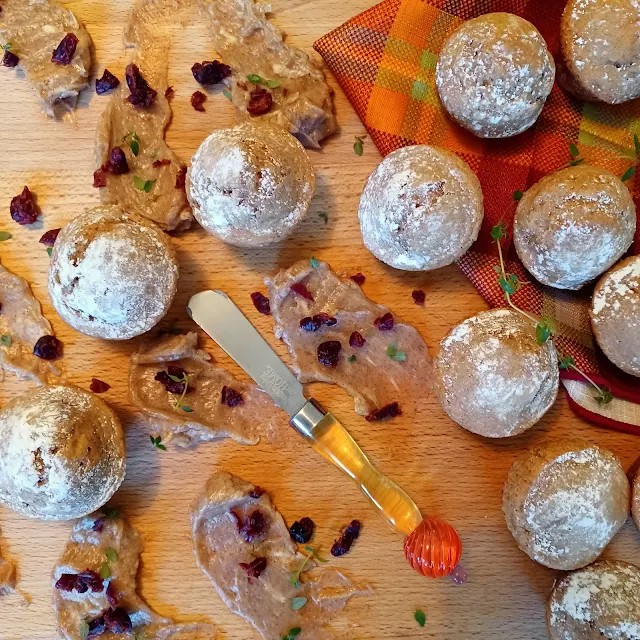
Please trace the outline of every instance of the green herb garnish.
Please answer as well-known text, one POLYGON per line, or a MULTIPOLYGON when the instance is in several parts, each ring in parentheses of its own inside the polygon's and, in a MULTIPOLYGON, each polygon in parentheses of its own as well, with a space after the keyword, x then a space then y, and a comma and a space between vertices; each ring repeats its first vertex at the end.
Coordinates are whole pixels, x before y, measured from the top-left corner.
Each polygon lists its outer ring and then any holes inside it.
POLYGON ((79 629, 81 640, 87 640, 88 635, 89 631, 89 624, 84 620, 80 622, 79 629))
POLYGON ((100 577, 104 580, 105 580, 111 577, 111 569, 109 564, 106 560, 102 564, 100 571, 100 577))
POLYGON ((183 410, 185 412, 189 413, 193 412, 193 409, 187 406, 182 404, 183 401, 188 389, 189 381, 189 375, 185 372, 181 377, 175 376, 168 374, 171 380, 175 382, 183 384, 183 391, 181 395, 174 405, 174 408, 183 410))
POLYGON ((624 183, 625 182, 632 178, 635 174, 635 166, 630 166, 624 174, 621 179, 624 183))
POLYGON ((185 405, 180 405, 180 408, 185 412, 189 413, 193 412, 193 409, 185 405))
POLYGON ((307 603, 307 598, 305 597, 294 597, 291 604, 293 610, 297 611, 304 607, 307 603))
POLYGON ((256 74, 250 74, 247 76, 247 80, 255 84, 260 84, 264 81, 263 80, 261 76, 256 74))
POLYGON ((520 201, 524 195, 522 191, 515 191, 513 195, 513 199, 516 201, 520 201))
POLYGON ((319 262, 315 257, 312 257, 310 260, 310 264, 311 268, 316 269, 318 268, 320 263, 319 262))
POLYGON ((110 564, 112 564, 116 562, 118 558, 117 552, 112 548, 108 548, 105 553, 107 560, 110 564))
POLYGON ((319 554, 318 550, 313 547, 309 545, 304 547, 306 551, 310 552, 315 560, 322 563, 326 563, 330 561, 329 560, 321 557, 319 554))
POLYGON ((0 231, 0 242, 8 240, 12 238, 12 234, 8 232, 4 231, 0 231))
POLYGON ((324 221, 325 225, 328 224, 328 214, 324 212, 322 212, 317 215, 324 221))
POLYGON ((348 359, 348 363, 349 362, 351 363, 356 362, 356 356, 352 354, 348 359))
POLYGON ((420 627, 424 627, 426 623, 426 617, 425 613, 421 609, 417 609, 414 614, 414 618, 419 625, 420 627))
POLYGON ((406 361, 406 353, 402 351, 399 351, 397 347, 397 343, 391 343, 387 348, 386 352, 389 357, 393 360, 398 361, 406 361))
POLYGON ((366 138, 366 134, 362 136, 355 136, 355 141, 353 147, 354 151, 356 155, 361 156, 363 155, 364 145, 364 139, 366 138))
POLYGON ((299 627, 295 627, 297 628, 292 628, 288 631, 286 635, 281 638, 281 640, 294 640, 301 632, 301 628, 299 627))
POLYGON ((551 338, 554 331, 553 324, 551 319, 543 317, 536 327, 536 339, 538 344, 541 345, 547 342, 551 338))
POLYGON ((227 99, 231 101, 232 100, 232 96, 231 92, 227 89, 223 89, 222 93, 227 99))
POLYGON ((584 162, 584 158, 580 157, 580 152, 578 148, 575 144, 571 143, 569 146, 569 150, 572 160, 569 162, 570 166, 576 166, 584 162))
POLYGON ((149 193, 157 180, 144 180, 138 176, 134 176, 134 184, 136 188, 145 192, 145 193, 149 193))
POLYGON ((150 435, 150 439, 153 445, 158 449, 165 451, 167 450, 165 445, 161 443, 161 436, 156 436, 150 435))
POLYGON ((103 511, 106 517, 110 519, 116 519, 119 517, 119 513, 116 509, 112 508, 108 507, 110 508, 104 508, 103 511))
POLYGON ((10 335, 6 334, 4 334, 0 336, 0 344, 1 346, 10 347, 12 343, 12 339, 10 335))
POLYGON ((2 45, 2 49, 5 51, 10 51, 11 49, 11 44, 9 43, 4 44, 6 45, 2 45))
POLYGON ((130 148, 133 155, 137 157, 139 154, 139 149, 140 139, 135 132, 130 132, 123 137, 122 142, 128 144, 130 148))
POLYGON ((247 76, 247 80, 252 83, 258 85, 263 85, 270 89, 274 89, 280 86, 280 81, 273 79, 263 79, 260 75, 254 74, 250 74, 247 76))
POLYGON ((308 554, 304 560, 298 568, 290 574, 290 583, 296 588, 300 588, 300 576, 309 560, 313 557, 317 562, 325 563, 329 561, 325 559, 319 555, 317 550, 313 547, 308 545, 304 547, 308 554))
POLYGON ((49 257, 51 257, 53 249, 53 247, 47 247, 46 251, 49 257))
POLYGON ((604 405, 609 403, 613 400, 613 396, 610 390, 606 387, 602 387, 594 398, 598 405, 604 405))

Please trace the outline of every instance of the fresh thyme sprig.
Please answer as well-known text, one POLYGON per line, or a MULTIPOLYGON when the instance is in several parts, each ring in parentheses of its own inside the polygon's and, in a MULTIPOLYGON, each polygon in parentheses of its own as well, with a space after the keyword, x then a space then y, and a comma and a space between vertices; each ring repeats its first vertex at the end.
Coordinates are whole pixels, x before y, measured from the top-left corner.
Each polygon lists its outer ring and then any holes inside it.
POLYGON ((571 154, 571 160, 569 163, 570 166, 577 166, 583 163, 585 160, 581 155, 579 149, 575 144, 571 143, 569 146, 570 156, 571 154))
MULTIPOLYGON (((505 299, 511 308, 536 324, 536 342, 541 345, 553 339, 556 329, 552 320, 547 318, 538 319, 520 308, 512 301, 511 296, 519 290, 523 284, 515 274, 507 273, 505 266, 501 243, 507 234, 505 224, 501 222, 492 228, 491 235, 497 246, 500 264, 493 268, 499 275, 499 284, 504 294, 505 299)), ((610 390, 597 384, 575 364, 575 359, 570 355, 558 356, 560 369, 572 369, 578 373, 593 387, 597 394, 594 398, 599 405, 609 404, 614 398, 610 390)))
POLYGON ((296 588, 300 588, 300 577, 309 560, 312 558, 317 561, 323 563, 329 562, 328 560, 323 558, 319 555, 318 550, 311 546, 309 545, 304 547, 308 553, 299 567, 290 574, 290 584, 296 588))
POLYGON ((180 377, 168 374, 170 379, 175 382, 183 384, 183 390, 181 395, 174 405, 174 408, 181 409, 185 412, 189 413, 194 410, 189 407, 182 404, 185 396, 187 392, 189 383, 189 374, 185 373, 180 377))

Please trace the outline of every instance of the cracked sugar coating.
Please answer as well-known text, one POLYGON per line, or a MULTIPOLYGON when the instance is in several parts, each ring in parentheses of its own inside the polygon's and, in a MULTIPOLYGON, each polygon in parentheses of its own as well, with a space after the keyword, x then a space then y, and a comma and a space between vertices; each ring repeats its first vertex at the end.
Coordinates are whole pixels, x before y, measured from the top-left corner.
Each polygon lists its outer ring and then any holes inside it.
POLYGON ((620 462, 611 452, 579 439, 554 440, 534 447, 516 459, 508 474, 503 493, 503 509, 507 525, 521 550, 537 562, 554 569, 573 570, 594 562, 628 518, 630 503, 629 483, 620 462))
POLYGON ((0 502, 23 515, 44 520, 70 520, 90 513, 108 501, 123 481, 125 473, 125 448, 123 432, 116 414, 98 397, 77 387, 65 386, 44 386, 11 400, 0 412, 0 502))
POLYGON ((553 86, 555 75, 555 64, 542 36, 530 22, 512 14, 499 12, 488 14, 466 21, 446 41, 441 51, 436 70, 436 82, 439 95, 445 109, 458 124, 482 138, 500 138, 514 136, 530 128, 536 121, 553 86))
POLYGON ((440 404, 452 420, 471 432, 488 437, 499 438, 517 435, 534 425, 554 403, 558 391, 559 375, 556 350, 551 341, 541 345, 537 344, 534 324, 517 312, 507 309, 496 309, 483 312, 466 320, 454 327, 441 342, 439 351, 434 360, 435 388, 440 404))
POLYGON ((360 201, 359 214, 360 227, 365 245, 378 259, 396 268, 413 271, 436 269, 454 262, 465 253, 477 238, 484 212, 481 186, 476 176, 466 163, 455 154, 440 148, 422 145, 400 148, 387 156, 369 177, 360 201))
POLYGON ((209 233, 230 244, 245 247, 259 247, 276 243, 289 236, 307 213, 315 188, 315 173, 304 148, 292 135, 275 126, 250 122, 232 128, 215 131, 201 145, 193 157, 187 178, 187 194, 196 219, 209 233))
POLYGON ((570 0, 564 10, 561 26, 561 39, 563 56, 580 98, 615 104, 625 102, 640 96, 640 2, 636 0, 570 0))
POLYGON ((514 242, 518 255, 526 268, 539 282, 560 289, 577 290, 606 271, 621 258, 633 242, 636 226, 636 209, 630 193, 620 178, 603 169, 586 165, 562 169, 543 178, 526 192, 519 203, 514 220, 514 242))
POLYGON ((640 377, 640 256, 633 256, 622 261, 604 275, 595 287, 590 314, 593 331, 598 344, 609 360, 625 372, 640 377))
POLYGON ((128 339, 146 332, 158 323, 168 310, 176 291, 178 275, 177 259, 171 241, 155 224, 136 214, 126 214, 118 206, 106 205, 87 210, 68 224, 61 230, 54 247, 49 273, 49 291, 52 302, 62 319, 75 329, 87 335, 114 340, 128 339))
POLYGON ((639 640, 640 633, 640 568, 632 564, 618 561, 599 561, 585 568, 566 575, 557 581, 550 596, 547 608, 547 626, 550 640, 639 640))

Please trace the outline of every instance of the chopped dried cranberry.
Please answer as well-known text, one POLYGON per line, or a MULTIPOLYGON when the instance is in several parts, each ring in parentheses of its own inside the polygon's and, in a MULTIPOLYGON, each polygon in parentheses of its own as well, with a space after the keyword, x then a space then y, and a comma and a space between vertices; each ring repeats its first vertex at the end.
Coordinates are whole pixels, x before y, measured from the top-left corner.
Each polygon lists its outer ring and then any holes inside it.
POLYGON ((212 61, 204 61, 201 63, 195 63, 191 69, 194 79, 199 83, 206 86, 218 84, 231 75, 231 67, 216 60, 212 61))
POLYGON ((74 33, 67 33, 63 39, 52 54, 51 62, 60 65, 66 65, 70 64, 75 54, 76 48, 79 41, 77 37, 74 33))
POLYGON ((262 572, 266 569, 267 563, 267 559, 264 557, 257 557, 250 563, 239 563, 240 567, 241 567, 247 572, 247 576, 250 582, 252 578, 259 578, 262 572))
POLYGON ((106 630, 114 634, 119 634, 130 633, 132 630, 132 622, 127 612, 123 609, 118 607, 118 608, 112 610, 111 608, 104 613, 104 619, 106 630))
POLYGON ((40 337, 34 347, 33 354, 44 360, 54 360, 62 357, 63 349, 63 343, 55 337, 50 335, 40 337))
POLYGON ((69 592, 73 591, 75 589, 77 581, 77 574, 62 574, 55 584, 55 588, 62 591, 69 592))
POLYGON ((345 529, 340 538, 335 541, 331 549, 331 554, 336 557, 346 554, 350 549, 354 541, 359 536, 361 524, 358 520, 353 520, 345 529))
POLYGON ((39 211, 35 201, 35 196, 26 185, 20 194, 12 199, 10 205, 10 213, 13 220, 21 225, 26 225, 34 223, 39 215, 39 211))
POLYGON ((250 93, 247 108, 247 112, 254 117, 262 115, 270 111, 273 103, 273 97, 270 92, 263 88, 256 88, 250 93))
POLYGON ((92 640, 98 637, 104 633, 105 629, 105 623, 104 616, 100 616, 100 617, 93 620, 88 624, 89 629, 87 636, 87 640, 92 640))
POLYGON ((38 242, 48 247, 53 246, 61 229, 57 228, 58 229, 52 229, 44 233, 38 242))
POLYGON ((231 512, 236 519, 238 531, 244 538, 246 542, 251 543, 255 541, 266 533, 269 524, 265 516, 261 511, 256 509, 242 520, 240 518, 236 513, 231 512))
POLYGON ((104 587, 103 581, 100 575, 91 570, 88 569, 77 575, 77 579, 76 590, 79 592, 85 592, 90 589, 93 593, 98 593, 102 591, 104 587))
POLYGON ((8 50, 5 50, 2 60, 2 65, 9 68, 15 68, 19 63, 19 57, 14 53, 8 50))
POLYGON ((172 86, 169 86, 165 91, 165 97, 169 102, 173 99, 175 92, 172 86))
POLYGON ((349 278, 361 287, 364 284, 365 280, 365 276, 360 272, 359 272, 354 275, 349 278))
POLYGON ((197 111, 202 112, 206 112, 203 105, 207 101, 207 97, 202 91, 197 91, 192 94, 190 101, 192 107, 197 111))
POLYGON ((221 402, 229 407, 235 407, 244 404, 244 400, 241 394, 229 387, 225 385, 222 389, 221 396, 221 402))
POLYGON ((253 490, 248 494, 252 498, 257 499, 265 493, 264 489, 263 489, 259 486, 255 486, 253 490))
POLYGON ((126 68, 125 75, 130 94, 127 99, 129 103, 135 106, 146 107, 150 107, 156 99, 157 92, 150 88, 148 84, 141 74, 139 69, 135 64, 131 63, 126 68))
POLYGON ((391 313, 388 312, 381 317, 376 319, 373 324, 381 331, 386 331, 394 329, 394 319, 391 313))
POLYGON ((93 188, 102 188, 107 186, 107 177, 106 173, 102 167, 101 167, 93 173, 93 188))
POLYGON ((413 301, 414 299, 415 304, 420 305, 424 305, 425 301, 425 292, 421 290, 414 290, 412 293, 413 301))
POLYGON ((306 299, 313 302, 314 298, 305 285, 301 282, 297 282, 291 285, 291 290, 306 299))
POLYGON ((94 532, 101 533, 103 530, 106 519, 106 516, 101 516, 95 520, 92 529, 94 532))
POLYGON ((152 164, 152 167, 157 168, 164 166, 167 166, 171 164, 171 160, 169 159, 163 159, 159 160, 155 160, 152 164))
POLYGON ((107 92, 116 88, 120 83, 119 79, 105 68, 102 77, 96 80, 95 90, 98 95, 102 95, 107 92))
POLYGON ((320 344, 317 348, 317 357, 319 362, 325 366, 333 368, 337 366, 342 344, 338 341, 328 341, 320 344))
POLYGON ((113 610, 117 607, 119 599, 116 593, 113 585, 113 581, 110 581, 105 592, 105 596, 109 605, 113 610))
POLYGON ((265 315, 270 315, 271 313, 269 299, 260 292, 253 292, 251 296, 252 301, 257 311, 265 315))
MULTIPOLYGON (((170 367, 169 372, 165 371, 160 371, 155 375, 154 379, 164 385, 167 391, 172 394, 181 395, 185 392, 185 382, 179 382, 173 379, 169 376, 173 376, 177 378, 182 378, 184 374, 183 370, 177 367, 170 367), (176 370, 177 372, 172 372, 172 369, 176 370)), ((189 386, 187 393, 193 390, 193 388, 189 386)))
POLYGON ((317 331, 321 326, 321 322, 316 319, 316 317, 307 316, 300 320, 300 326, 304 331, 313 332, 317 331))
POLYGON ((319 322, 323 325, 330 326, 337 324, 337 319, 328 315, 326 312, 321 312, 313 316, 313 319, 319 322))
POLYGON ((349 339, 349 343, 351 347, 355 348, 359 348, 363 347, 367 340, 357 331, 353 331, 349 339))
POLYGON ((109 158, 103 166, 104 171, 113 175, 122 175, 129 172, 129 168, 124 151, 119 147, 114 147, 111 151, 109 158))
POLYGON ((182 166, 176 175, 175 188, 184 190, 186 185, 187 168, 182 166))
POLYGON ((395 417, 402 414, 399 405, 396 401, 387 405, 376 411, 369 413, 365 418, 368 422, 372 422, 382 420, 388 418, 395 417))
POLYGON ((110 385, 96 378, 92 378, 92 381, 90 385, 90 390, 95 393, 104 393, 110 389, 110 385))
POLYGON ((301 544, 307 543, 313 535, 315 526, 313 521, 309 517, 304 517, 299 521, 295 521, 290 528, 289 532, 292 539, 301 544))

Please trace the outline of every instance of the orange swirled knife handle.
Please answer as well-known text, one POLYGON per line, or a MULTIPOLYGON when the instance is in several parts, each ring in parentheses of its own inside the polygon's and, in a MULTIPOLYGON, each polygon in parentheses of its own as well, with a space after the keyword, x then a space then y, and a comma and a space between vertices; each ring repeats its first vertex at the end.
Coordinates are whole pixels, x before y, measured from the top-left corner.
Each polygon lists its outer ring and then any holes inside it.
POLYGON ((457 566, 462 553, 462 544, 459 536, 452 526, 442 520, 426 517, 414 531, 405 538, 404 545, 405 557, 413 569, 424 576, 438 578, 450 574, 457 566))

